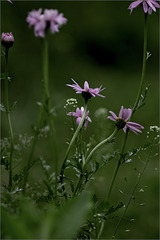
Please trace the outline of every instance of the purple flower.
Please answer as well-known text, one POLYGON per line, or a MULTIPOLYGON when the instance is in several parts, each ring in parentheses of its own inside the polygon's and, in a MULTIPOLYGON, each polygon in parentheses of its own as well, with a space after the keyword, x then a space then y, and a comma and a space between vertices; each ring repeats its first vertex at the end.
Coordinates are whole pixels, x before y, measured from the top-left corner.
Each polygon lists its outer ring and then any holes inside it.
POLYGON ((59 14, 58 11, 58 10, 49 9, 51 10, 45 9, 43 15, 42 13, 42 9, 38 9, 40 10, 34 10, 30 12, 29 13, 26 20, 29 24, 29 27, 33 26, 34 28, 34 33, 36 37, 39 37, 44 38, 49 27, 51 32, 53 35, 54 33, 59 31, 59 27, 67 22, 67 19, 63 17, 63 13, 59 14))
MULTIPOLYGON (((132 10, 131 11, 130 13, 132 13, 133 9, 140 5, 144 11, 146 13, 151 14, 153 9, 154 12, 156 12, 156 8, 160 8, 160 6, 156 1, 152 0, 136 0, 138 1, 133 1, 135 2, 131 3, 128 9, 132 10)), ((160 0, 157 0, 159 1, 160 1, 160 0)))
POLYGON ((13 4, 11 0, 6 0, 9 2, 13 4))
POLYGON ((72 79, 72 81, 75 83, 71 85, 72 84, 67 84, 67 86, 71 87, 75 90, 77 94, 82 94, 82 95, 84 98, 86 102, 93 96, 94 97, 99 96, 104 98, 106 96, 104 96, 98 93, 104 90, 106 88, 100 89, 103 87, 101 86, 98 88, 94 88, 96 89, 89 88, 89 85, 87 81, 84 82, 84 86, 83 90, 75 81, 75 80, 72 79))
MULTIPOLYGON (((84 112, 84 107, 81 107, 81 109, 77 108, 76 111, 77 112, 69 112, 67 115, 76 117, 77 118, 76 123, 78 125, 79 125, 83 116, 84 112)), ((85 120, 83 124, 85 128, 86 129, 88 125, 88 121, 91 122, 93 121, 89 118, 91 117, 88 117, 89 113, 89 109, 86 114, 85 120)))
POLYGON ((137 134, 137 132, 142 132, 142 131, 138 129, 144 129, 144 127, 139 124, 134 122, 130 122, 128 121, 132 113, 132 110, 130 108, 126 109, 122 106, 121 105, 121 109, 119 113, 119 117, 117 117, 117 116, 114 112, 110 111, 109 111, 112 116, 108 116, 109 119, 115 122, 116 126, 120 129, 123 129, 124 132, 126 132, 127 127, 132 131, 137 134))
POLYGON ((14 38, 12 32, 8 33, 2 33, 1 38, 1 42, 4 47, 8 48, 12 47, 14 42, 14 38))

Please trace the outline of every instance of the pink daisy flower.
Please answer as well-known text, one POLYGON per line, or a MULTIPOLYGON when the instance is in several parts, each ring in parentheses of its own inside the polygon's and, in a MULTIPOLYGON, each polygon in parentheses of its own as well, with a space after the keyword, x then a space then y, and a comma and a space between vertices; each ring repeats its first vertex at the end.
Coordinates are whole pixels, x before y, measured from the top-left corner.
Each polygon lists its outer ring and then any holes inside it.
POLYGON ((38 10, 34 10, 30 12, 29 13, 26 20, 29 24, 29 27, 33 26, 34 28, 34 33, 36 37, 39 37, 44 38, 46 34, 47 29, 50 28, 51 33, 54 34, 55 32, 59 32, 59 27, 67 22, 67 19, 63 17, 63 15, 61 12, 59 15, 58 10, 49 9, 45 9, 43 14, 41 9, 38 10))
POLYGON ((127 128, 128 128, 132 131, 137 134, 137 132, 143 132, 139 129, 144 129, 144 127, 139 124, 134 122, 130 122, 128 121, 132 113, 132 110, 129 108, 127 109, 122 106, 121 105, 121 109, 119 113, 119 117, 117 117, 117 116, 114 112, 110 111, 108 112, 113 116, 108 116, 108 120, 109 119, 115 122, 116 126, 120 129, 124 129, 123 130, 125 133, 127 128))
POLYGON ((95 89, 90 88, 88 83, 86 80, 84 83, 84 88, 82 89, 75 80, 72 79, 72 81, 75 83, 71 85, 72 84, 67 84, 67 86, 71 87, 75 90, 77 94, 82 94, 82 95, 87 102, 92 96, 95 97, 97 96, 105 98, 103 97, 106 97, 98 93, 104 90, 105 88, 102 89, 102 86, 98 87, 100 88, 93 88, 95 89))
MULTIPOLYGON (((76 111, 77 112, 69 112, 67 115, 76 117, 77 119, 76 120, 76 124, 79 125, 83 116, 84 112, 84 107, 81 107, 81 109, 77 108, 76 111)), ((91 122, 93 121, 89 118, 91 117, 88 117, 89 113, 89 109, 86 114, 85 120, 83 124, 85 129, 86 129, 88 125, 88 121, 91 122)))
MULTIPOLYGON (((160 5, 156 2, 158 1, 150 0, 136 0, 138 1, 133 1, 135 2, 131 3, 128 9, 132 10, 131 11, 130 13, 132 13, 133 9, 140 5, 145 13, 151 14, 153 9, 154 12, 156 12, 156 8, 160 8, 160 5)), ((157 0, 159 1, 160 1, 160 0, 157 0)))

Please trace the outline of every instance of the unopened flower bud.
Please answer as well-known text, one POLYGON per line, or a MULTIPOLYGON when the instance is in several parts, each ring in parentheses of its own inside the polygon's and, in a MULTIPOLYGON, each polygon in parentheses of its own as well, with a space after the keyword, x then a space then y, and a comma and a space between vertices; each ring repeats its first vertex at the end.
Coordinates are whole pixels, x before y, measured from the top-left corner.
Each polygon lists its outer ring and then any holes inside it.
POLYGON ((12 47, 14 42, 14 38, 12 32, 8 33, 2 33, 1 38, 1 42, 4 47, 8 48, 12 47))

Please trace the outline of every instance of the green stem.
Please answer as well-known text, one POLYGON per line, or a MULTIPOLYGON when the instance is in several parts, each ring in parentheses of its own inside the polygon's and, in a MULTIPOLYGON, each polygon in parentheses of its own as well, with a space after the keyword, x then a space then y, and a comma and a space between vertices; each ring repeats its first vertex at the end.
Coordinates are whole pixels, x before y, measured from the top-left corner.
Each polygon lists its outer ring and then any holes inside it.
MULTIPOLYGON (((139 89, 136 100, 134 106, 132 110, 132 114, 130 120, 132 119, 134 114, 136 110, 137 105, 141 96, 142 90, 143 85, 145 76, 146 68, 146 59, 147 43, 147 14, 145 14, 145 18, 144 31, 144 40, 143 55, 143 59, 142 72, 141 79, 139 87, 139 89)), ((127 140, 129 129, 127 129, 124 140, 122 147, 121 154, 117 164, 115 170, 111 183, 108 194, 107 200, 109 201, 109 197, 110 197, 115 180, 116 177, 119 169, 121 160, 124 152, 127 140)))
POLYGON ((87 158, 83 167, 83 170, 80 176, 79 180, 75 189, 74 195, 76 195, 76 194, 80 187, 82 181, 83 175, 84 177, 84 172, 86 168, 86 167, 90 161, 92 156, 93 156, 93 155, 100 147, 106 143, 108 143, 112 141, 113 137, 117 134, 118 130, 118 128, 116 128, 112 134, 107 138, 105 139, 95 146, 89 154, 87 158))
POLYGON ((8 88, 8 50, 9 50, 6 46, 5 51, 5 97, 6 109, 6 113, 9 127, 11 142, 10 150, 9 167, 9 186, 11 189, 12 185, 12 162, 14 147, 14 138, 12 126, 11 122, 10 113, 9 105, 8 88))
POLYGON ((118 222, 116 227, 112 238, 115 238, 117 232, 120 224, 129 206, 131 201, 133 198, 133 196, 137 187, 139 183, 146 168, 149 161, 149 155, 148 158, 146 162, 145 163, 144 167, 141 172, 142 173, 139 173, 137 180, 134 186, 133 190, 127 203, 121 216, 118 222))
MULTIPOLYGON (((146 67, 146 61, 147 43, 147 14, 145 14, 144 32, 144 38, 143 55, 143 59, 142 70, 141 79, 139 87, 139 92, 138 90, 137 98, 136 98, 134 106, 132 110, 132 114, 129 120, 130 121, 132 120, 133 116, 136 111, 137 105, 141 96, 143 86, 145 77, 146 67)), ((107 201, 109 201, 109 200, 115 181, 117 175, 121 164, 121 161, 125 148, 128 136, 129 129, 127 129, 124 140, 122 147, 121 154, 116 166, 111 183, 108 193, 107 197, 107 201)), ((103 230, 102 228, 101 233, 102 235, 103 230)), ((103 227, 104 229, 104 225, 103 223, 103 227)), ((99 239, 101 236, 100 234, 99 239)))
POLYGON ((118 161, 114 172, 110 186, 106 199, 106 201, 110 201, 109 200, 113 187, 114 183, 118 173, 119 168, 121 164, 121 160, 122 160, 125 148, 128 135, 128 130, 125 135, 124 141, 122 146, 121 153, 120 157, 118 161))
POLYGON ((49 116, 50 124, 51 124, 52 136, 53 151, 55 162, 55 198, 57 198, 57 171, 58 165, 57 167, 58 161, 56 144, 56 140, 54 123, 53 118, 51 115, 51 108, 50 99, 49 88, 48 84, 49 84, 48 64, 48 46, 47 37, 43 39, 42 54, 42 63, 43 79, 42 83, 43 85, 42 104, 42 105, 40 109, 38 118, 37 127, 32 145, 31 151, 29 156, 27 168, 25 177, 24 182, 24 193, 25 191, 26 185, 29 173, 29 170, 31 166, 31 162, 34 154, 36 143, 37 143, 39 130, 42 126, 43 122, 42 122, 46 111, 49 116))
POLYGON ((143 86, 145 77, 146 68, 146 64, 147 54, 146 56, 147 50, 147 14, 145 14, 145 18, 144 31, 144 40, 143 55, 143 60, 142 71, 140 84, 139 89, 136 100, 134 106, 132 110, 132 114, 131 118, 132 118, 134 113, 135 113, 137 105, 141 96, 143 86))
POLYGON ((100 239, 104 228, 104 222, 101 223, 100 231, 99 231, 97 239, 100 239))
POLYGON ((80 123, 77 128, 71 140, 67 150, 65 156, 61 169, 60 174, 60 181, 62 185, 63 182, 64 174, 65 166, 68 156, 72 146, 74 143, 76 139, 83 124, 86 116, 87 110, 87 102, 85 102, 84 111, 84 113, 80 123))

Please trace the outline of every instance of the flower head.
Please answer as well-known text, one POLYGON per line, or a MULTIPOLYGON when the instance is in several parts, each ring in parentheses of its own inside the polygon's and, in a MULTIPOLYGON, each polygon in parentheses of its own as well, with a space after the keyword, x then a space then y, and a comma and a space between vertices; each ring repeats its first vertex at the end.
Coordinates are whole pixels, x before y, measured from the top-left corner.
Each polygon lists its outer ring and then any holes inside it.
POLYGON ((29 27, 33 26, 34 28, 34 33, 36 37, 39 37, 44 38, 49 27, 52 34, 56 33, 54 32, 59 32, 59 27, 67 22, 67 19, 63 17, 63 16, 62 12, 60 15, 58 12, 58 10, 49 9, 45 9, 43 14, 41 9, 38 10, 34 10, 30 12, 29 13, 26 20, 29 24, 29 27))
POLYGON ((122 129, 123 129, 124 132, 126 132, 127 127, 132 131, 137 134, 137 132, 143 132, 139 129, 144 129, 144 127, 139 124, 134 122, 130 122, 128 121, 132 113, 132 110, 130 108, 126 109, 122 106, 121 105, 121 109, 119 113, 119 117, 117 117, 117 116, 114 112, 110 111, 108 112, 113 116, 108 116, 109 119, 115 122, 115 123, 117 127, 117 128, 122 129))
POLYGON ((71 87, 75 90, 77 94, 82 94, 82 95, 84 98, 86 102, 93 96, 94 97, 99 96, 104 98, 106 96, 104 96, 98 93, 104 90, 106 88, 100 89, 103 87, 101 86, 98 88, 93 88, 95 89, 90 88, 88 82, 86 81, 84 82, 84 86, 83 90, 75 81, 75 80, 72 79, 72 81, 75 83, 71 85, 72 84, 67 84, 67 86, 71 87))
POLYGON ((9 2, 13 4, 11 0, 6 0, 9 2))
POLYGON ((1 38, 1 42, 4 47, 9 48, 13 46, 14 41, 14 37, 12 33, 12 32, 8 33, 2 33, 1 38))
MULTIPOLYGON (((76 111, 77 112, 69 112, 67 115, 76 117, 77 119, 76 120, 76 124, 79 125, 83 116, 84 112, 84 107, 81 107, 81 109, 77 108, 76 111)), ((89 118, 91 117, 88 117, 89 113, 89 109, 86 114, 85 120, 83 124, 85 129, 86 129, 88 125, 88 121, 91 122, 93 121, 89 118)))
MULTIPOLYGON (((158 1, 152 0, 137 0, 132 3, 130 5, 128 9, 132 10, 131 11, 130 13, 132 13, 133 9, 140 5, 144 12, 150 14, 152 13, 152 9, 155 13, 156 12, 156 8, 160 8, 160 5, 156 2, 158 1)), ((160 0, 157 0, 159 1, 160 1, 160 0)))

